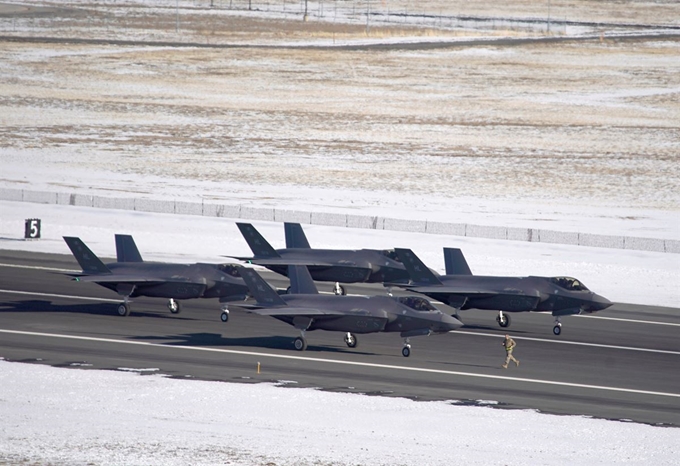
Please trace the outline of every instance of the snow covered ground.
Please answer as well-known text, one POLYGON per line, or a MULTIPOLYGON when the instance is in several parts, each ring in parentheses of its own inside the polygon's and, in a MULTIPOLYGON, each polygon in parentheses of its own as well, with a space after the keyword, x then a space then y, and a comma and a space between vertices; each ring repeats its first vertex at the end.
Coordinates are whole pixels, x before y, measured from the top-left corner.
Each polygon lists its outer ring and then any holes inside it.
MULTIPOLYGON (((237 384, 169 379, 156 375, 57 368, 0 361, 0 464, 101 465, 241 465, 296 466, 415 465, 419 466, 450 465, 675 465, 680 454, 680 429, 667 428, 570 416, 545 415, 528 410, 501 410, 483 407, 456 406, 455 402, 415 402, 411 400, 325 392, 309 389, 276 387, 269 384, 237 384)), ((154 373, 150 367, 142 373, 154 373)))
MULTIPOLYGON (((677 41, 662 39, 657 41, 588 43, 539 46, 386 51, 381 53, 256 48, 219 50, 164 47, 5 43, 0 53, 0 187, 168 199, 206 199, 260 206, 660 238, 680 239, 679 89, 677 41)), ((0 361, 0 464, 107 465, 235 464, 240 465, 485 465, 489 464, 672 465, 680 455, 680 430, 578 417, 460 406, 454 402, 424 402, 258 385, 177 380, 151 375, 48 367, 0 361)), ((413 248, 430 266, 443 272, 442 246, 461 247, 476 274, 571 275, 613 301, 674 306, 680 301, 679 255, 396 232, 303 226, 314 248, 413 248)), ((114 233, 133 234, 146 260, 223 262, 222 256, 251 253, 231 219, 192 217, 0 201, 0 249, 69 253, 61 235, 80 236, 98 255, 115 257, 114 233), (23 242, 24 219, 35 217, 43 220, 42 240, 23 242)), ((152 1, 145 17, 139 2, 98 2, 86 16, 2 19, 2 34, 241 43, 318 45, 343 40, 366 43, 365 21, 355 29, 311 21, 293 26, 282 21, 261 22, 277 14, 207 14, 207 2, 180 2, 181 30, 175 34, 175 1, 152 1)), ((677 2, 631 2, 623 9, 617 3, 589 0, 580 3, 552 1, 552 16, 573 20, 661 23, 677 20, 677 2)), ((423 8, 445 15, 546 16, 548 6, 528 0, 505 2, 436 1, 423 2, 423 8)), ((392 33, 405 42, 433 32, 374 29, 373 41, 390 42, 392 33)), ((254 222, 275 247, 284 246, 281 224, 254 222)), ((414 2, 389 1, 375 7, 413 12, 414 2)), ((93 6, 81 1, 30 3, 40 5, 93 6)), ((449 40, 462 37, 460 31, 440 31, 449 40)), ((472 38, 488 34, 479 30, 461 32, 472 38)))
MULTIPOLYGON (((157 376, 79 370, 0 362, 0 463, 130 465, 232 464, 241 465, 485 465, 490 464, 675 465, 680 451, 680 430, 585 418, 461 406, 453 402, 424 402, 258 385, 176 380, 157 376)), ((316 247, 346 248, 407 246, 415 249, 434 269, 443 270, 442 246, 462 247, 474 272, 482 274, 517 274, 576 275, 591 288, 611 300, 675 306, 680 298, 680 268, 676 254, 670 254, 490 240, 370 230, 304 226, 311 244, 316 247)), ((0 249, 69 253, 61 235, 79 235, 98 255, 115 256, 113 233, 132 233, 147 260, 221 262, 221 255, 246 255, 250 253, 233 220, 0 201, 0 249), (43 222, 43 238, 37 241, 21 241, 24 218, 39 217, 43 222)), ((282 225, 274 222, 254 222, 275 247, 284 247, 282 225)))
MULTIPOLYGON (((680 301, 680 259, 677 254, 512 241, 388 231, 340 228, 303 225, 312 247, 356 249, 366 248, 385 249, 397 247, 411 248, 431 267, 443 273, 444 269, 442 247, 458 247, 462 249, 474 273, 482 275, 501 275, 520 276, 535 275, 576 277, 594 291, 616 302, 621 302, 675 307, 680 301)), ((230 260, 222 256, 249 256, 251 252, 234 222, 245 220, 96 209, 84 207, 58 206, 17 202, 0 201, 0 249, 15 249, 70 254, 61 236, 79 236, 97 254, 104 257, 115 257, 114 233, 127 233, 133 235, 143 256, 148 260, 191 262, 222 262, 230 260), (42 240, 22 242, 25 218, 40 218, 42 222, 42 240)), ((273 222, 252 222, 275 248, 285 247, 282 223, 273 222)))
MULTIPOLYGON (((372 465, 603 464, 654 465, 675 464, 680 450, 680 430, 585 418, 461 406, 453 402, 424 402, 258 385, 176 380, 153 376, 56 368, 0 362, 0 462, 14 463, 156 465, 213 464, 264 465, 372 465)), ((442 246, 462 247, 474 272, 482 274, 576 275, 591 288, 611 300, 676 306, 680 296, 680 268, 677 255, 382 231, 304 226, 311 244, 316 247, 346 248, 407 246, 415 249, 434 269, 443 270, 442 246)), ((113 233, 132 233, 147 260, 221 262, 221 255, 247 255, 250 251, 231 219, 170 215, 0 201, 0 248, 69 253, 61 235, 79 235, 98 255, 115 256, 113 233), (26 217, 40 217, 43 222, 43 239, 22 242, 23 223, 26 217)), ((284 247, 282 225, 274 222, 254 222, 275 247, 284 247)))

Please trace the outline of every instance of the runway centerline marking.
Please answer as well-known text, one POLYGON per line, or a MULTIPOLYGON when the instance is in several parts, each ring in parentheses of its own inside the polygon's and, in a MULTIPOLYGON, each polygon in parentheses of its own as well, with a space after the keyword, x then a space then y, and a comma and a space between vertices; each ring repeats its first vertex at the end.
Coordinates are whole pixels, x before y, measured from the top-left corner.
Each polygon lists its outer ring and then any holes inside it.
MULTIPOLYGON (((680 327, 680 323, 676 323, 653 321, 618 318, 610 317, 586 315, 575 315, 574 317, 578 317, 594 319, 610 320, 633 323, 640 323, 680 327)), ((83 299, 94 300, 99 299, 105 302, 120 302, 116 300, 101 298, 87 298, 69 295, 49 294, 45 293, 8 290, 4 290, 0 289, 0 292, 21 294, 43 296, 60 297, 76 299, 83 299)), ((35 266, 30 266, 10 264, 0 263, 0 267, 6 267, 23 268, 39 270, 54 271, 68 273, 82 273, 78 270, 63 269, 35 266)), ((552 315, 548 313, 537 312, 533 314, 544 315, 552 315)), ((320 291, 321 294, 335 294, 331 292, 320 291)), ((362 296, 364 295, 350 294, 353 296, 362 296)))
POLYGON ((597 319, 617 321, 626 322, 651 324, 672 326, 676 326, 680 327, 680 323, 671 323, 665 322, 651 321, 631 319, 618 318, 612 317, 598 316, 594 316, 576 315, 573 317, 578 317, 590 319, 597 319))
POLYGON ((175 345, 92 337, 34 332, 0 329, 0 333, 31 336, 109 343, 182 350, 212 352, 250 356, 305 361, 319 363, 366 367, 404 371, 427 373, 476 378, 489 379, 578 388, 646 395, 676 398, 680 398, 680 393, 672 393, 604 386, 555 381, 474 373, 393 365, 317 358, 248 351, 211 348, 204 348, 192 346, 175 345))
POLYGON ((118 303, 122 301, 119 299, 117 300, 105 298, 87 297, 69 295, 65 295, 49 293, 30 292, 0 289, 0 293, 16 294, 25 295, 29 295, 45 297, 49 297, 64 298, 84 300, 92 301, 109 302, 113 302, 118 303))
MULTIPOLYGON (((637 351, 662 354, 680 355, 680 351, 650 349, 646 348, 619 346, 593 343, 559 340, 555 340, 530 337, 515 336, 514 339, 549 343, 568 344, 572 345, 593 347, 622 350, 637 351)), ((27 295, 46 297, 64 298, 103 302, 120 303, 120 299, 114 299, 55 294, 49 293, 30 292, 0 289, 0 293, 27 295)), ((455 330, 448 333, 457 333, 465 335, 473 335, 487 337, 501 338, 503 335, 496 334, 459 330, 455 330)))
POLYGON ((48 267, 40 266, 34 266, 22 265, 14 264, 0 263, 0 267, 19 268, 34 270, 38 270, 51 271, 69 273, 80 273, 83 271, 79 270, 64 269, 48 267))
MULTIPOLYGON (((593 347, 624 350, 648 352, 655 353, 665 354, 680 355, 680 351, 662 350, 634 347, 601 344, 561 340, 548 339, 532 337, 516 336, 513 333, 513 339, 520 340, 562 344, 593 347)), ((495 334, 460 330, 454 330, 449 332, 464 335, 470 335, 490 337, 500 338, 504 338, 504 335, 495 334)))

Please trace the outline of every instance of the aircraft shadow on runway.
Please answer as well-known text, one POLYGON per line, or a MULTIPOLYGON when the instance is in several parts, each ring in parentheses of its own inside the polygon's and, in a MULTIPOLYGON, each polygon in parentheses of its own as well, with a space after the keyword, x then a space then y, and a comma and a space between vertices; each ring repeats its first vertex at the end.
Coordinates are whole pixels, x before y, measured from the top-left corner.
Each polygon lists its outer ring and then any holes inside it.
POLYGON ((210 333, 192 333, 188 334, 167 335, 163 336, 157 335, 137 336, 130 339, 152 342, 162 342, 171 346, 208 346, 212 347, 216 346, 231 347, 254 347, 270 349, 292 350, 293 353, 304 356, 308 353, 347 353, 365 355, 373 355, 376 353, 363 352, 339 346, 338 347, 310 345, 305 352, 295 351, 293 346, 294 336, 273 336, 251 337, 242 337, 232 338, 224 337, 220 334, 210 333))
MULTIPOLYGON (((46 300, 23 300, 21 301, 8 301, 0 302, 0 312, 21 312, 44 313, 58 312, 65 313, 78 313, 94 315, 118 316, 116 312, 117 303, 96 303, 78 304, 58 305, 46 300)), ((130 317, 119 317, 122 319, 126 318, 143 317, 184 320, 196 320, 189 317, 182 317, 170 314, 144 312, 136 311, 132 311, 130 317)))
POLYGON ((526 334, 531 332, 513 329, 501 328, 497 326, 491 325, 472 325, 464 323, 464 326, 459 330, 480 330, 488 332, 493 332, 502 335, 506 333, 511 334, 526 334))

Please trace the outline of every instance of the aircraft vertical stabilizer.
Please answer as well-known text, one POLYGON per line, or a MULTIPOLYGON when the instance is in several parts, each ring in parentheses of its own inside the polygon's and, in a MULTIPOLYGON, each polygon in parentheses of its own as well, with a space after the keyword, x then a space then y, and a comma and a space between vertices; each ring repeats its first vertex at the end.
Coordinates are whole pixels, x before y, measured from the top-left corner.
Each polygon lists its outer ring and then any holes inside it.
POLYGON ((444 254, 446 275, 472 275, 472 273, 461 250, 456 248, 443 248, 444 254))
POLYGON ((253 226, 252 224, 242 223, 236 223, 243 236, 256 258, 277 258, 281 256, 276 251, 266 240, 253 226))
POLYGON ((434 274, 415 254, 412 250, 395 248, 395 250, 408 272, 412 282, 417 283, 424 284, 441 285, 441 282, 434 274))
POLYGON ((74 237, 63 237, 65 241, 70 249, 84 272, 92 274, 96 274, 111 273, 107 266, 90 250, 80 238, 74 237))
POLYGON ((318 291, 315 285, 307 267, 305 266, 298 266, 288 265, 288 273, 291 283, 290 294, 318 294, 318 291))
POLYGON ((115 234, 115 240, 117 256, 117 262, 144 262, 131 234, 130 235, 115 234))
POLYGON ((269 306, 288 305, 269 284, 252 268, 243 267, 240 271, 241 276, 250 290, 250 293, 255 299, 258 305, 269 306))
POLYGON ((310 245, 302 228, 299 223, 289 223, 285 222, 284 225, 285 236, 286 244, 286 248, 298 248, 311 249, 310 245))

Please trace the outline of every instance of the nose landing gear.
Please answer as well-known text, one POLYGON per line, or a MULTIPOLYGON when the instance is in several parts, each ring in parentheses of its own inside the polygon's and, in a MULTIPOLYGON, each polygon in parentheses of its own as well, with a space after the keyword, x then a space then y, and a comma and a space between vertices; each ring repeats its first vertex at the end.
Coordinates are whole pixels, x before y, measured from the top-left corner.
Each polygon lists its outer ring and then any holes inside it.
POLYGON ((411 353, 411 347, 409 338, 405 338, 404 341, 404 345, 402 349, 402 355, 405 357, 409 357, 411 353))
POLYGON ((333 293, 336 295, 346 295, 346 291, 344 287, 338 282, 336 282, 333 288, 333 293))
POLYGON ((347 346, 351 348, 355 348, 356 347, 358 343, 357 339, 355 335, 349 332, 345 334, 344 340, 347 346))
POLYGON ((499 313, 496 319, 500 327, 505 328, 509 327, 510 325, 511 320, 509 315, 503 313, 503 311, 499 311, 499 313))
POLYGON ((553 327, 553 331, 554 335, 559 336, 561 333, 561 327, 562 325, 558 316, 555 321, 555 326, 553 327))
POLYGON ((181 309, 181 306, 179 302, 172 298, 170 298, 168 302, 167 306, 171 313, 176 314, 180 313, 181 309))

